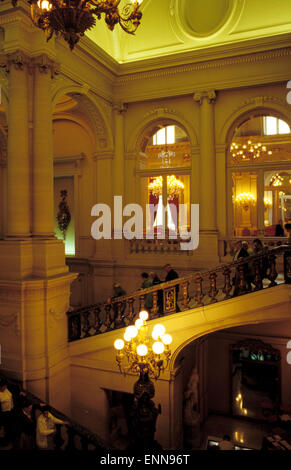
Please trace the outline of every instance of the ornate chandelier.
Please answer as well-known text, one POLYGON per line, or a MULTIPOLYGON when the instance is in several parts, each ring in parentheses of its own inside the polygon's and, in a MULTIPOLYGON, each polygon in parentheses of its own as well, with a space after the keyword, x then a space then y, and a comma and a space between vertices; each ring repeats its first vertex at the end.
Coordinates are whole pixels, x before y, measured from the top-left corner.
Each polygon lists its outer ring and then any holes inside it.
POLYGON ((148 335, 148 328, 146 321, 148 318, 148 312, 144 310, 140 312, 139 316, 134 325, 127 327, 124 335, 124 339, 117 339, 113 345, 117 351, 116 360, 121 373, 125 374, 130 371, 136 374, 142 375, 146 374, 150 377, 157 379, 162 371, 167 367, 171 353, 169 346, 172 341, 171 335, 165 333, 165 327, 160 324, 155 325, 152 332, 152 339, 148 335))
MULTIPOLYGON (((173 175, 168 175, 167 178, 167 189, 168 199, 172 199, 173 197, 177 195, 183 190, 184 190, 184 184, 173 175)), ((162 194, 163 182, 163 177, 161 176, 157 176, 150 184, 149 182, 148 188, 152 193, 153 195, 158 197, 162 194)))
MULTIPOLYGON (((129 3, 124 4, 121 14, 118 7, 122 0, 27 0, 31 7, 31 16, 34 24, 45 32, 49 41, 54 34, 58 37, 60 35, 69 43, 71 50, 86 31, 91 29, 96 23, 96 18, 101 20, 101 14, 105 14, 105 21, 111 32, 118 23, 126 33, 134 34, 140 23, 142 14, 138 7, 142 0, 128 0, 129 3)), ((16 6, 18 0, 11 0, 13 5, 16 6)))
POLYGON ((235 200, 238 205, 242 207, 243 207, 244 210, 248 210, 250 206, 251 205, 255 205, 256 200, 255 196, 251 193, 241 193, 237 195, 235 200))
POLYGON ((162 162, 162 168, 165 168, 169 167, 172 163, 172 157, 176 156, 175 155, 175 152, 168 150, 167 145, 164 151, 163 149, 159 154, 158 152, 158 158, 161 158, 162 162))
POLYGON ((237 162, 245 161, 250 160, 255 160, 262 157, 271 156, 273 152, 270 150, 268 151, 266 146, 259 142, 254 144, 251 140, 248 140, 247 143, 232 142, 230 149, 233 159, 237 162))
POLYGON ((277 174, 273 175, 270 181, 270 186, 279 187, 277 186, 282 186, 283 184, 284 179, 280 174, 276 173, 277 174))

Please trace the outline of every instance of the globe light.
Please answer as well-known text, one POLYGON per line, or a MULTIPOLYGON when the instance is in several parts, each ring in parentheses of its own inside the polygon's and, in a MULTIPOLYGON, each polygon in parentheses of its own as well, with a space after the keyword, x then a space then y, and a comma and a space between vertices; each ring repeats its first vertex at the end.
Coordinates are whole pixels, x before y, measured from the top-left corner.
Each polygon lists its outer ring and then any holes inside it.
POLYGON ((136 326, 132 325, 126 328, 126 332, 125 333, 132 338, 136 337, 138 333, 138 328, 137 330, 136 326))
POLYGON ((128 342, 131 341, 131 337, 132 338, 130 334, 126 331, 124 334, 124 340, 128 342))
POLYGON ((143 324, 143 320, 140 318, 138 318, 135 323, 136 328, 139 330, 143 324))
POLYGON ((157 340, 154 344, 153 342, 152 350, 153 350, 155 354, 162 354, 164 351, 164 344, 162 342, 158 341, 157 340))
POLYGON ((38 0, 37 4, 40 9, 48 11, 52 9, 52 7, 51 3, 47 0, 38 0))
POLYGON ((122 350, 124 346, 124 341, 121 339, 117 339, 114 343, 114 345, 115 349, 120 350, 122 350))
POLYGON ((165 345, 168 345, 172 343, 172 338, 170 334, 166 334, 161 337, 162 341, 165 345))
POLYGON ((140 319, 143 319, 141 320, 146 321, 148 319, 149 315, 147 311, 145 310, 144 310, 140 312, 139 315, 140 319))
POLYGON ((147 354, 148 350, 147 346, 143 344, 139 344, 136 350, 136 351, 139 356, 145 356, 147 354))
POLYGON ((154 328, 152 334, 153 339, 157 340, 157 339, 165 334, 165 327, 161 324, 156 324, 154 328))

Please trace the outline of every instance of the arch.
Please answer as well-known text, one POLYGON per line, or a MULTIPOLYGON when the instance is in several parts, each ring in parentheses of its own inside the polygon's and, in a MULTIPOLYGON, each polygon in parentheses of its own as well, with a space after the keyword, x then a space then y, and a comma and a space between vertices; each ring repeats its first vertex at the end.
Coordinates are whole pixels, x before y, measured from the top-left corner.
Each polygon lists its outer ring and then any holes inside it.
MULTIPOLYGON (((85 86, 77 85, 68 85, 59 88, 54 94, 52 100, 52 105, 54 109, 58 102, 64 95, 68 95, 74 97, 83 108, 84 113, 88 116, 93 126, 92 126, 96 132, 96 138, 101 128, 103 129, 102 133, 106 139, 107 145, 105 146, 107 150, 113 150, 113 137, 111 127, 110 116, 107 116, 101 106, 100 102, 93 96, 92 92, 89 91, 89 87, 85 86)), ((110 107, 107 103, 103 107, 110 107)))
POLYGON ((231 141, 236 127, 242 124, 247 118, 251 117, 254 112, 257 115, 271 115, 279 118, 288 123, 291 128, 291 107, 289 107, 282 101, 278 98, 269 96, 271 97, 257 97, 246 101, 244 105, 235 110, 226 120, 223 125, 219 134, 222 137, 219 139, 221 143, 228 145, 231 141))
POLYGON ((131 134, 126 146, 126 152, 139 154, 140 150, 145 148, 150 137, 162 126, 174 124, 182 128, 186 133, 190 142, 190 146, 197 145, 198 141, 196 132, 187 120, 174 111, 163 108, 156 108, 145 115, 145 117, 139 122, 134 130, 131 134))
POLYGON ((73 122, 79 125, 88 135, 91 141, 92 145, 96 144, 96 137, 91 127, 92 126, 88 127, 88 123, 84 120, 82 120, 79 116, 75 116, 72 112, 72 114, 68 113, 69 114, 61 113, 57 113, 53 115, 53 122, 60 120, 65 120, 73 122))

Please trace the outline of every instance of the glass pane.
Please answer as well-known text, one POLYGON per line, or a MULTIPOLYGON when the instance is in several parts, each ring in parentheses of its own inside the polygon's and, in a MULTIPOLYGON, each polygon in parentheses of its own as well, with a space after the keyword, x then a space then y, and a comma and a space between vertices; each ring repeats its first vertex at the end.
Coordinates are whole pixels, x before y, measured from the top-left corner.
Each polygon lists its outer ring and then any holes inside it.
POLYGON ((265 187, 264 198, 264 212, 265 234, 267 236, 286 236, 284 229, 284 224, 291 221, 291 170, 272 170, 264 173, 264 183, 265 187))
POLYGON ((140 169, 169 168, 191 166, 190 157, 190 144, 187 136, 183 129, 176 126, 168 126, 157 131, 149 141, 144 151, 140 153, 140 169))
POLYGON ((166 142, 167 144, 171 144, 175 143, 175 126, 168 126, 166 129, 167 133, 166 138, 166 142))
POLYGON ((269 116, 265 117, 265 133, 266 135, 270 135, 277 134, 277 118, 269 116))
POLYGON ((236 172, 232 174, 232 177, 233 219, 234 227, 234 235, 239 237, 248 236, 256 236, 258 228, 257 225, 257 174, 253 172, 236 172))
POLYGON ((236 130, 231 143, 230 149, 231 163, 236 165, 253 162, 254 163, 259 163, 291 160, 291 138, 289 126, 284 121, 272 116, 257 116, 246 121, 236 130))
POLYGON ((168 215, 168 226, 169 230, 187 230, 190 226, 190 175, 167 175, 167 198, 169 206, 168 215), (180 207, 183 203, 184 208, 180 207))
POLYGON ((279 134, 291 133, 290 132, 290 128, 288 124, 282 120, 279 120, 278 124, 279 130, 279 134))

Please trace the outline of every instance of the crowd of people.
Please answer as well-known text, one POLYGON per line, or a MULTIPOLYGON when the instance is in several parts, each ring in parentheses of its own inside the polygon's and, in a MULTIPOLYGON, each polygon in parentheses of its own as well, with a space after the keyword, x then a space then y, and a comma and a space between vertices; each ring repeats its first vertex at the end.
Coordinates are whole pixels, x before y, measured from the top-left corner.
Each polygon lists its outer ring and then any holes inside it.
POLYGON ((2 437, 0 440, 1 447, 9 447, 13 449, 24 450, 50 450, 54 448, 53 439, 56 432, 56 424, 64 425, 68 425, 69 423, 56 418, 50 411, 50 407, 43 403, 36 405, 31 402, 24 391, 12 393, 5 378, 0 378, 0 427, 2 430, 2 437), (39 415, 37 416, 37 411, 38 409, 39 415))

